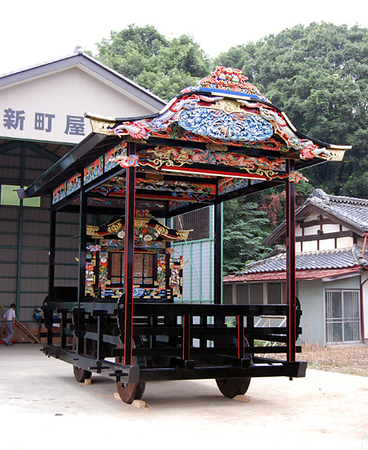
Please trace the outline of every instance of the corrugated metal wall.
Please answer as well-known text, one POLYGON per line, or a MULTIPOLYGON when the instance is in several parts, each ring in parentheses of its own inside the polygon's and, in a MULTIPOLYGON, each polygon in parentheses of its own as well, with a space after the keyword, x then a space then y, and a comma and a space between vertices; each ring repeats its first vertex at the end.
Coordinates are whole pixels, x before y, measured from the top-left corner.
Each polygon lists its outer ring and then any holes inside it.
MULTIPOLYGON (((36 326, 33 316, 34 309, 41 306, 47 293, 48 285, 48 254, 49 250, 50 202, 49 198, 42 198, 39 207, 0 205, 0 304, 6 307, 13 302, 17 304, 17 316, 22 322, 29 323, 32 328, 36 326)), ((213 302, 213 253, 214 249, 213 234, 213 212, 212 208, 206 226, 210 230, 209 238, 181 243, 174 245, 187 263, 184 267, 183 301, 200 303, 213 302)), ((57 213, 55 286, 77 286, 78 268, 76 258, 78 254, 78 214, 57 213)), ((53 164, 45 154, 44 158, 27 147, 27 143, 20 143, 19 147, 2 153, 0 148, 0 185, 28 186, 53 164)), ((88 223, 102 223, 106 216, 101 216, 97 218, 89 218, 88 223)))
MULTIPOLYGON (((199 227, 207 230, 208 239, 190 240, 173 245, 178 254, 183 255, 183 260, 185 264, 183 268, 183 302, 198 303, 214 303, 214 297, 213 287, 214 279, 214 252, 213 207, 208 207, 208 214, 199 219, 205 223, 198 224, 194 221, 193 227, 199 227)), ((193 213, 187 213, 188 217, 186 221, 183 217, 184 229, 192 228, 186 223, 192 214, 195 217, 198 212, 193 213)))
MULTIPOLYGON (((48 198, 42 198, 39 207, 0 205, 0 303, 6 307, 13 302, 17 304, 17 316, 22 322, 29 323, 31 327, 35 325, 33 314, 34 308, 40 307, 47 293, 50 214, 48 210, 50 205, 48 198)), ((53 163, 49 158, 41 156, 27 147, 27 143, 20 143, 19 147, 2 153, 0 148, 0 185, 27 186, 46 170, 53 163)), ((77 285, 77 263, 74 258, 78 253, 78 237, 73 238, 78 232, 78 215, 66 214, 59 214, 57 230, 57 248, 64 250, 57 255, 56 284, 61 285, 77 285)))
POLYGON ((79 218, 78 214, 64 213, 57 213, 56 238, 56 249, 55 272, 55 286, 77 286, 78 272, 78 263, 76 259, 78 256, 79 230, 78 222, 79 218))
POLYGON ((213 303, 213 251, 214 245, 213 241, 208 239, 204 241, 194 241, 174 246, 183 256, 183 260, 186 264, 183 269, 183 302, 200 303, 213 303))

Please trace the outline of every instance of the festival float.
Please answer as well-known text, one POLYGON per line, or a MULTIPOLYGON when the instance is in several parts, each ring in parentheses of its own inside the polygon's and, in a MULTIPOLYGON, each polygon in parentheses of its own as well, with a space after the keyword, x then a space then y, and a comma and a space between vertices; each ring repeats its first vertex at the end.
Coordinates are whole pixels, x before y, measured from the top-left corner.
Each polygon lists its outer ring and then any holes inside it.
POLYGON ((219 67, 208 77, 200 81, 198 85, 186 88, 160 112, 146 117, 110 118, 87 113, 94 131, 21 193, 21 197, 52 196, 52 205, 50 214, 51 236, 55 236, 58 214, 64 212, 79 214, 78 286, 57 286, 55 282, 56 239, 50 238, 49 290, 43 306, 47 338, 43 353, 72 364, 75 377, 81 383, 94 372, 114 379, 121 399, 127 403, 142 397, 146 383, 155 380, 214 379, 223 395, 230 398, 246 393, 252 377, 305 377, 307 363, 296 360, 301 310, 296 296, 295 265, 295 184, 303 178, 301 170, 330 160, 341 161, 347 146, 333 145, 305 135, 295 128, 285 113, 259 92, 238 69, 219 67), (282 304, 222 304, 222 202, 281 185, 286 189, 287 267, 286 296, 282 304), (174 252, 172 243, 186 240, 191 230, 176 230, 171 227, 174 216, 210 206, 214 206, 215 250, 213 269, 214 304, 188 303, 182 293, 182 257, 174 252), (286 325, 281 327, 256 327, 256 319, 262 316, 274 317, 287 316, 286 325), (54 328, 55 316, 60 322, 60 343, 56 343, 54 328), (110 218, 102 224, 90 219, 102 216, 110 218), (263 347, 261 341, 273 341, 273 347, 263 347), (228 317, 233 319, 233 326, 228 326, 228 317))

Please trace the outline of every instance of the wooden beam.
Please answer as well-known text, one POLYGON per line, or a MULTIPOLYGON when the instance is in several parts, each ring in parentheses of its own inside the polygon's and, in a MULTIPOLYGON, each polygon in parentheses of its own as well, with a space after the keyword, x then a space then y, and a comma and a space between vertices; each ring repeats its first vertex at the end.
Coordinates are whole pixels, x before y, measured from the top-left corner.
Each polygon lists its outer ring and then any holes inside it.
MULTIPOLYGON (((296 280, 295 267, 296 263, 295 240, 295 183, 289 179, 286 182, 286 255, 287 280, 286 278, 288 312, 287 321, 288 334, 287 347, 287 358, 289 362, 295 361, 296 353, 296 345, 295 347, 297 333, 296 326, 296 280)), ((294 161, 288 159, 286 163, 287 165, 288 173, 293 172, 295 166, 294 161)))
MULTIPOLYGON (((131 365, 133 359, 132 355, 133 347, 133 296, 134 274, 134 245, 135 213, 135 195, 136 173, 136 168, 133 166, 126 169, 126 190, 127 194, 125 200, 125 239, 124 256, 125 262, 124 285, 125 300, 124 315, 124 365, 131 365)), ((136 154, 136 143, 128 143, 127 153, 129 157, 136 154)))
POLYGON ((353 237, 354 233, 351 231, 344 231, 342 232, 328 233, 322 234, 318 234, 303 236, 297 236, 296 238, 296 242, 313 241, 315 240, 318 241, 329 239, 333 239, 345 237, 353 237))

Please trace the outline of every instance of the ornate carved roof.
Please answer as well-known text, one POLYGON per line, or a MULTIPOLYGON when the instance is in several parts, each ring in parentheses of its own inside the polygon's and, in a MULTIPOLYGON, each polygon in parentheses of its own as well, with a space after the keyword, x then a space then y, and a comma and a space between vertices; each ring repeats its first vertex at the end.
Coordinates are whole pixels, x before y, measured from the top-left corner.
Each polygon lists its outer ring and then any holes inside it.
POLYGON ((218 67, 210 76, 200 81, 198 85, 186 88, 158 113, 143 117, 109 118, 88 114, 94 131, 19 195, 27 197, 52 193, 54 206, 59 209, 67 205, 77 207, 81 187, 88 192, 88 207, 91 212, 101 207, 114 209, 110 215, 119 215, 124 206, 126 183, 126 168, 136 167, 136 194, 138 209, 149 209, 155 217, 169 217, 233 198, 284 184, 286 180, 297 182, 304 177, 298 171, 319 163, 324 160, 341 159, 347 147, 328 144, 308 137, 296 130, 284 112, 274 105, 236 69, 218 67))
POLYGON ((256 87, 249 83, 240 70, 222 67, 217 67, 210 77, 202 79, 198 85, 186 88, 176 97, 157 115, 132 119, 105 118, 87 114, 92 123, 92 127, 95 132, 109 135, 128 136, 138 141, 146 140, 151 137, 200 142, 221 146, 226 150, 226 146, 249 147, 280 152, 285 157, 307 160, 318 158, 329 160, 341 160, 346 149, 351 147, 328 144, 306 136, 296 130, 284 112, 262 95, 256 87))

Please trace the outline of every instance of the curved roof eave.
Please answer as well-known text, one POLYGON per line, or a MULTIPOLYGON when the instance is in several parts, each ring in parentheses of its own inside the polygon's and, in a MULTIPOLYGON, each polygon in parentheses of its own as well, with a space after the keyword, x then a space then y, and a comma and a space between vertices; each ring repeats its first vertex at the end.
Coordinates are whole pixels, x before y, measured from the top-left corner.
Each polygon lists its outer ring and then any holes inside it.
POLYGON ((284 112, 262 95, 256 87, 247 82, 247 78, 237 69, 217 67, 210 77, 200 80, 197 86, 191 86, 184 89, 161 109, 157 116, 137 117, 115 117, 105 118, 96 114, 87 114, 92 123, 92 129, 98 133, 124 135, 129 135, 135 139, 145 141, 148 137, 166 133, 168 138, 171 126, 182 128, 181 133, 188 136, 188 132, 194 135, 190 140, 197 141, 204 138, 214 144, 234 145, 258 144, 262 141, 265 148, 279 150, 283 153, 288 153, 290 159, 296 159, 309 160, 313 159, 341 161, 345 151, 352 148, 351 146, 330 144, 308 136, 298 131, 284 112))
MULTIPOLYGON (((26 190, 25 196, 43 195, 51 189, 64 177, 73 176, 77 169, 97 158, 105 145, 117 141, 133 141, 144 147, 167 146, 174 148, 197 148, 197 152, 203 152, 204 163, 227 165, 231 167, 241 167, 254 163, 253 158, 257 158, 257 164, 270 171, 270 175, 264 175, 269 181, 278 176, 280 182, 289 176, 296 182, 304 178, 296 171, 323 162, 335 154, 329 150, 335 148, 340 158, 348 147, 323 144, 322 149, 319 141, 300 138, 296 135, 296 129, 282 112, 258 91, 256 87, 246 82, 247 78, 237 69, 218 67, 209 77, 200 81, 198 86, 186 88, 158 113, 148 114, 144 116, 119 119, 86 114, 91 120, 93 133, 72 150, 26 190), (286 159, 295 160, 295 169, 288 175, 284 167, 286 159), (208 151, 216 153, 210 153, 210 159, 206 159, 208 151), (231 159, 223 158, 227 152, 231 159)), ((74 57, 88 59, 82 54, 74 57)))

